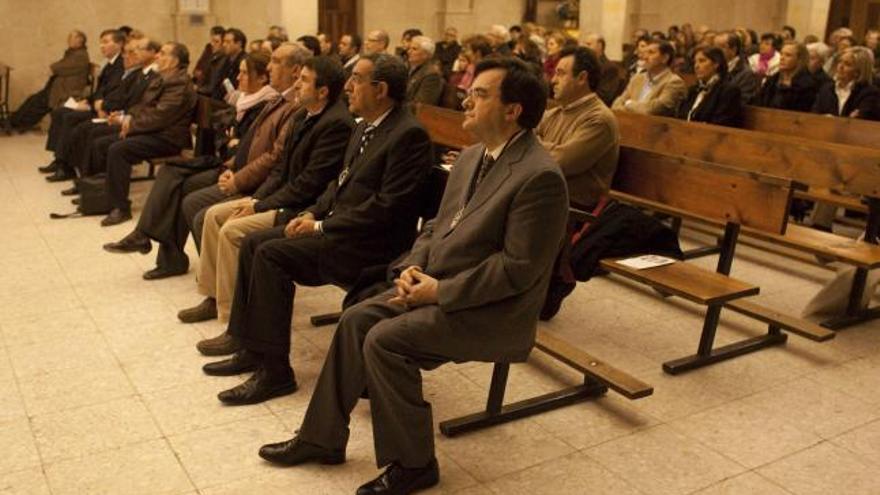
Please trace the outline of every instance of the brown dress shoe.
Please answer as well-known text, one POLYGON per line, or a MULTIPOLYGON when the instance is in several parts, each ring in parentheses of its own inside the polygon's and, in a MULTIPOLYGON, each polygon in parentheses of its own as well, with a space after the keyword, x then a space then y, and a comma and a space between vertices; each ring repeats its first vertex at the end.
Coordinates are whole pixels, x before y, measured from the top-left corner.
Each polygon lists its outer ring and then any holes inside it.
POLYGON ((217 318, 217 310, 216 301, 214 298, 208 297, 199 304, 191 308, 181 310, 178 314, 178 318, 185 323, 194 323, 217 318))
POLYGON ((196 347, 200 353, 206 356, 220 356, 233 354, 241 350, 241 345, 238 340, 227 332, 224 332, 216 337, 198 342, 196 347))

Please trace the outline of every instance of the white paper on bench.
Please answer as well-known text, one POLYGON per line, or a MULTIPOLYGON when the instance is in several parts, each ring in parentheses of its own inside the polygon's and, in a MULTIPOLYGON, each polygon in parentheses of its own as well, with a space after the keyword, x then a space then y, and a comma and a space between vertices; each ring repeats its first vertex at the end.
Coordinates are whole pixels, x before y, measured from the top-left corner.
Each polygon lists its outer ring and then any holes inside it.
POLYGON ((649 254, 620 260, 619 259, 616 263, 638 270, 662 266, 674 263, 678 260, 671 258, 657 255, 649 254))

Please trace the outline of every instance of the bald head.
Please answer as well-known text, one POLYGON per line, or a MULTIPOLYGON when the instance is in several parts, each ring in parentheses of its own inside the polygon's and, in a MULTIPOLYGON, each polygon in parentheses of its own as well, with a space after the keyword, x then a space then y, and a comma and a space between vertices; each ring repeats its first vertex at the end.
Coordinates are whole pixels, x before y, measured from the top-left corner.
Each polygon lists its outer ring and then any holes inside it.
POLYGON ((383 30, 374 30, 369 33, 363 44, 363 50, 365 55, 383 53, 388 49, 390 41, 388 33, 383 30))

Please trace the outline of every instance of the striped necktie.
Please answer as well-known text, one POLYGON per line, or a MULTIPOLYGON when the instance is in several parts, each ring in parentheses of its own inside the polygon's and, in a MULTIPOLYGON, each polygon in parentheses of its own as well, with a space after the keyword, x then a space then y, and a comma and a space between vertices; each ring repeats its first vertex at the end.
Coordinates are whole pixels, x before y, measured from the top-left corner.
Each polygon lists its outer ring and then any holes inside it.
POLYGON ((340 174, 338 180, 338 185, 341 186, 350 174, 352 164, 358 157, 362 156, 375 133, 376 126, 370 124, 365 128, 361 137, 357 154, 353 157, 340 174))

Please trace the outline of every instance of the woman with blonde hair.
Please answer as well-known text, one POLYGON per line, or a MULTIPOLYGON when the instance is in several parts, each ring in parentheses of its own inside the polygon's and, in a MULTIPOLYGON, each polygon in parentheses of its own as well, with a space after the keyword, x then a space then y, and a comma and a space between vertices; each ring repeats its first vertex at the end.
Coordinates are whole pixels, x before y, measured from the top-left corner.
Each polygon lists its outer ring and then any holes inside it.
POLYGON ((815 80, 808 70, 809 56, 807 48, 801 43, 790 41, 784 44, 780 52, 778 72, 766 79, 758 97, 759 106, 788 110, 808 112, 812 109, 818 90, 815 80))
POLYGON ((867 47, 851 47, 843 51, 838 59, 833 82, 825 84, 820 90, 813 108, 813 112, 823 114, 872 120, 880 120, 880 91, 873 84, 873 74, 874 58, 872 52, 867 47))

